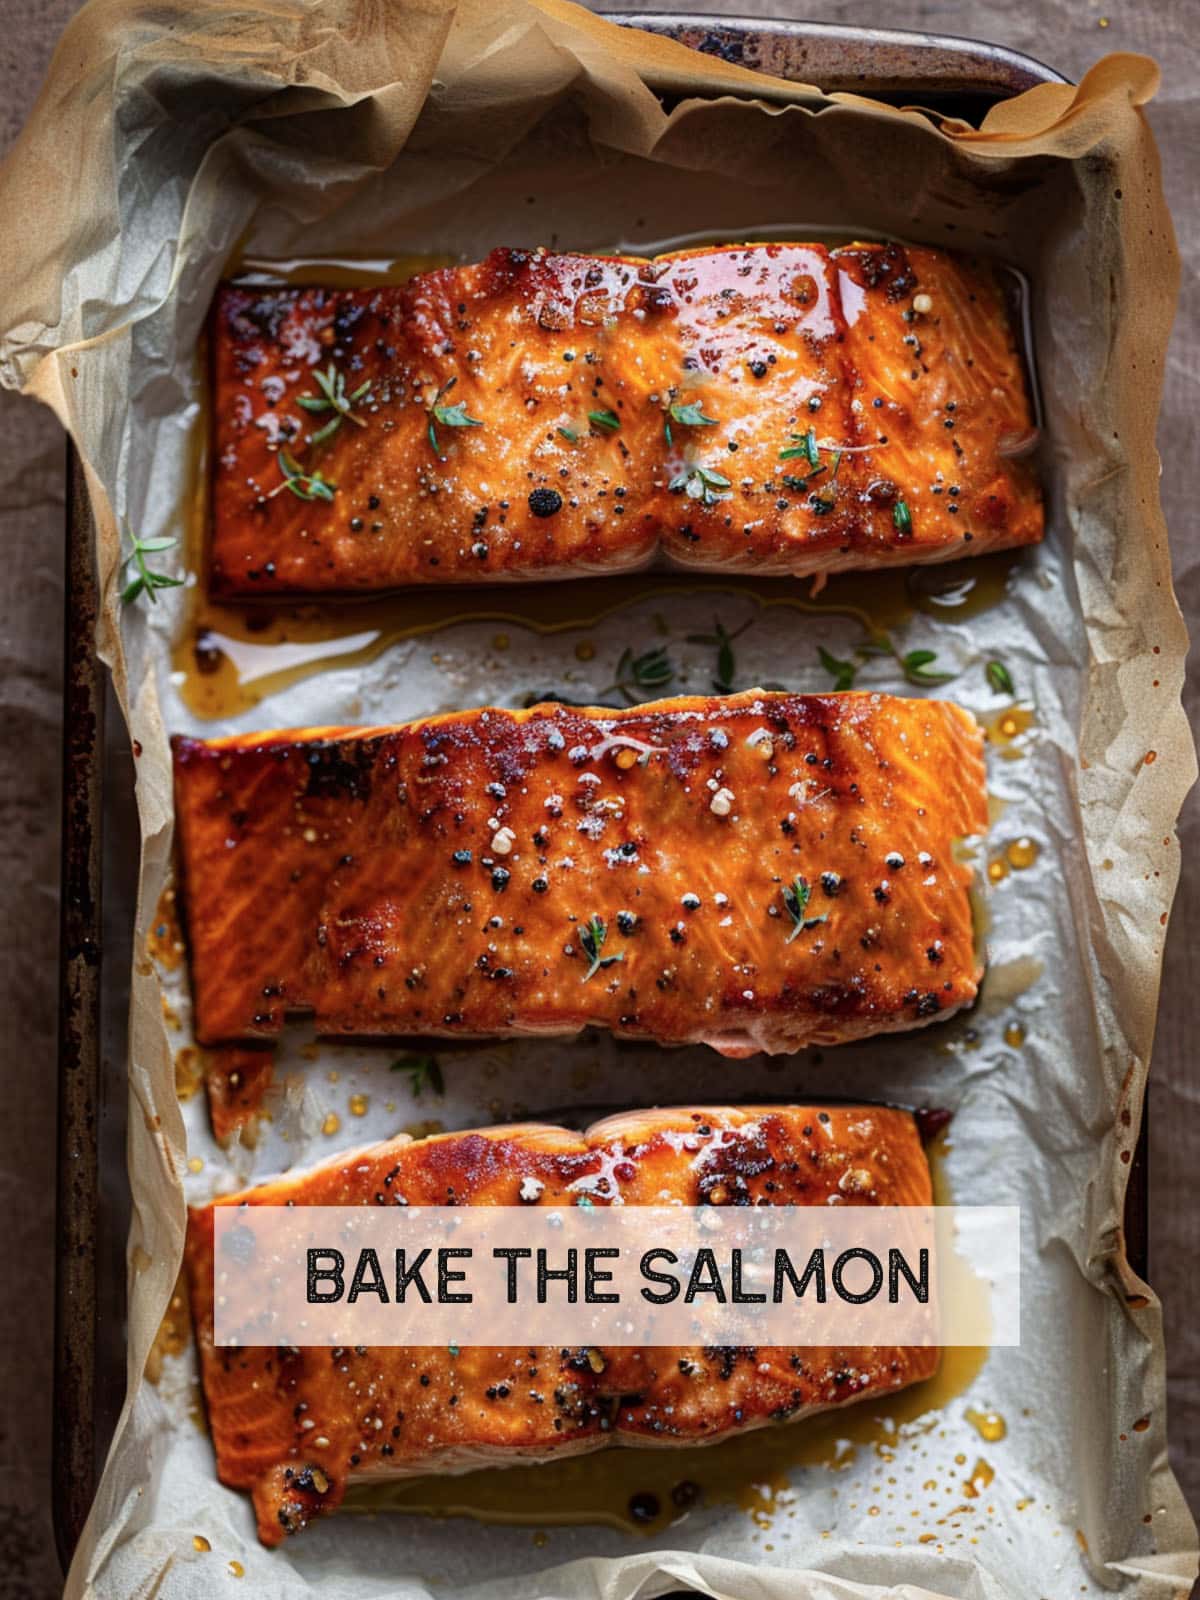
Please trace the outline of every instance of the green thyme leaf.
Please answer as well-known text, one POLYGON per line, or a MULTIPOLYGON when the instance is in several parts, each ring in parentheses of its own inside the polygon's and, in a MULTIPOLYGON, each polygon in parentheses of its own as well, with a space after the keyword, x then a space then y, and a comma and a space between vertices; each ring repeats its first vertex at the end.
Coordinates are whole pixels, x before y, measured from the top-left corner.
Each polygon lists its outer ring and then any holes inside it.
POLYGON ((455 427, 479 427, 483 425, 482 420, 471 417, 466 410, 465 402, 459 402, 451 406, 435 406, 434 411, 434 418, 439 424, 455 427))
POLYGON ((602 954, 607 935, 607 926, 603 919, 594 913, 585 925, 580 928, 579 937, 581 946, 590 963, 588 970, 581 981, 587 983, 598 971, 615 963, 624 961, 624 952, 606 956, 602 954))
POLYGON ((811 896, 811 890, 807 880, 802 876, 796 876, 791 885, 785 885, 781 891, 785 906, 792 919, 793 925, 786 941, 789 945, 802 931, 808 931, 828 921, 827 913, 814 917, 806 917, 805 912, 811 896))
POLYGON ((695 464, 687 466, 670 481, 669 490, 676 493, 685 492, 690 498, 700 501, 707 507, 730 498, 730 480, 715 470, 695 464))
POLYGON ((818 646, 818 654, 822 665, 833 678, 833 689, 839 692, 852 689, 858 668, 855 663, 834 657, 827 649, 818 646))
POLYGON ((700 427, 716 425, 717 419, 708 416, 704 413, 700 402, 691 402, 686 404, 672 403, 669 409, 671 418, 681 425, 691 427, 700 427))
POLYGON ((437 392, 428 412, 428 438, 434 453, 440 457, 440 449, 436 428, 437 424, 457 428, 483 426, 482 420, 471 417, 467 412, 465 402, 458 402, 448 406, 441 403, 444 397, 456 386, 457 377, 451 377, 437 392))
POLYGON ((588 420, 594 426, 606 431, 614 432, 618 430, 621 425, 619 416, 612 410, 588 411, 588 420))
POLYGON ((390 1071, 408 1073, 410 1090, 415 1099, 420 1097, 427 1086, 435 1096, 442 1097, 446 1094, 442 1071, 436 1058, 430 1055, 402 1057, 391 1064, 390 1071))
POLYGON ((923 686, 932 686, 950 681, 956 674, 941 672, 930 672, 925 669, 936 660, 936 652, 925 649, 918 649, 908 653, 899 659, 906 678, 909 682, 923 686))
POLYGON ((560 436, 572 443, 578 442, 579 436, 578 432, 572 429, 564 427, 560 427, 556 430, 560 436))
POLYGON ((987 662, 985 670, 988 683, 995 693, 1015 696, 1015 686, 1009 670, 1001 661, 994 659, 987 662))
POLYGON ((905 501, 901 499, 896 501, 893 507, 893 522, 896 529, 901 535, 909 535, 912 530, 912 518, 910 509, 905 501))
POLYGON ((789 435, 793 443, 779 452, 779 460, 803 458, 807 460, 812 468, 816 469, 821 467, 820 448, 817 443, 815 432, 811 427, 804 434, 794 433, 789 435))

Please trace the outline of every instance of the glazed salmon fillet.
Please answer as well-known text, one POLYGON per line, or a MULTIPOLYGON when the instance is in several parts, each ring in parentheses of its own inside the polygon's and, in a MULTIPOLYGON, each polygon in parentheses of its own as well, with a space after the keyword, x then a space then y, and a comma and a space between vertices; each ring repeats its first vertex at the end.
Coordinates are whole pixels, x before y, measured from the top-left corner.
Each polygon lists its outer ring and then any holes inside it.
MULTIPOLYGON (((924 1347, 779 1348, 559 1347, 224 1348, 213 1343, 213 1206, 190 1212, 186 1265, 210 1428, 221 1482, 252 1493, 261 1541, 272 1546, 340 1503, 350 1482, 557 1459, 614 1444, 660 1447, 713 1442, 735 1433, 890 1392, 934 1375, 940 1352, 924 1347)), ((583 1180, 594 1204, 931 1205, 930 1172, 911 1113, 859 1106, 644 1111, 606 1120, 580 1136, 552 1126, 528 1125, 389 1142, 221 1200, 219 1205, 574 1205, 583 1180)))
POLYGON ((400 286, 347 289, 222 286, 211 314, 212 447, 210 589, 222 597, 383 590, 412 585, 532 580, 621 572, 655 559, 696 570, 804 575, 946 559, 1037 542, 1044 532, 1041 493, 1026 459, 1037 437, 1018 339, 998 272, 986 263, 916 246, 763 244, 694 250, 647 260, 500 248, 476 265, 432 270, 400 286))
POLYGON ((982 972, 968 894, 973 872, 956 854, 956 841, 987 829, 982 737, 971 715, 948 703, 860 693, 808 696, 750 691, 726 698, 678 698, 618 711, 548 704, 521 711, 483 709, 382 729, 316 729, 174 742, 176 808, 197 1037, 205 1045, 273 1037, 291 1015, 310 1017, 322 1035, 475 1038, 573 1034, 590 1025, 663 1044, 704 1042, 731 1056, 783 1052, 926 1024, 973 1001, 982 972))

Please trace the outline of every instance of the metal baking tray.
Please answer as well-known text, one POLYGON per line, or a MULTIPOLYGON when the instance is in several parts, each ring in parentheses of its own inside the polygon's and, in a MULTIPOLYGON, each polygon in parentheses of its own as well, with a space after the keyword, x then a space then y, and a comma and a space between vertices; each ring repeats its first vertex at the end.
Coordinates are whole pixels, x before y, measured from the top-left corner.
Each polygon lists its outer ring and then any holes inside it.
MULTIPOLYGON (((125 1391, 125 1247, 130 1207, 125 1161, 127 1012, 137 867, 138 826, 133 797, 135 763, 94 643, 98 603, 92 519, 80 465, 72 449, 68 462, 63 801, 53 1477, 53 1512, 58 1554, 66 1569, 86 1517, 125 1391)), ((612 9, 610 20, 672 37, 697 50, 779 76, 977 121, 994 103, 1040 83, 1063 80, 1057 72, 1028 57, 998 46, 942 35, 802 22, 776 22, 612 9)), ((1147 1274, 1146 1120, 1130 1174, 1126 1212, 1126 1251, 1136 1271, 1147 1274)))

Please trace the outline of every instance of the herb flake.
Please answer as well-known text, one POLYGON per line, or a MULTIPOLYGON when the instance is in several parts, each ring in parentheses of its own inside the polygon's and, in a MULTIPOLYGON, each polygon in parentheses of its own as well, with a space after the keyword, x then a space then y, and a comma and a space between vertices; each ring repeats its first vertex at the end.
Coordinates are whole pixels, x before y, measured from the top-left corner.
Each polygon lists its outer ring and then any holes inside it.
POLYGON ((811 896, 811 887, 805 877, 797 875, 792 883, 783 887, 781 891, 785 907, 792 918, 793 926, 785 942, 789 944, 803 931, 808 931, 827 922, 828 918, 826 913, 815 917, 806 917, 805 913, 811 896))
POLYGON ((457 428, 484 426, 482 420, 471 417, 467 411, 465 402, 457 402, 451 405, 441 404, 443 398, 450 393, 457 383, 457 377, 452 377, 438 389, 428 413, 428 438, 434 453, 440 457, 440 447, 436 429, 438 425, 457 428))
POLYGON ((415 1099, 420 1097, 427 1086, 434 1095, 444 1098, 445 1086, 442 1071, 436 1058, 430 1055, 420 1055, 401 1058, 392 1063, 390 1068, 391 1072, 403 1072, 408 1075, 410 1091, 415 1099))
POLYGON ((836 693, 851 689, 854 684, 858 668, 854 662, 837 658, 823 646, 818 646, 818 654, 822 665, 834 680, 832 687, 836 693))
POLYGON ((123 575, 132 563, 133 573, 121 590, 120 597, 122 604, 130 604, 143 593, 147 593, 152 603, 157 603, 157 590, 182 586, 185 580, 155 570, 147 564, 145 557, 177 547, 178 539, 168 537, 160 537, 144 540, 132 535, 132 550, 124 559, 121 568, 123 575))
POLYGON ((590 962, 588 970, 581 981, 586 983, 599 971, 613 964, 625 961, 624 952, 604 956, 603 951, 607 935, 607 925, 600 916, 594 913, 580 929, 579 936, 580 945, 590 962))
POLYGON ((993 692, 1015 697, 1016 692, 1015 687, 1011 674, 1005 664, 997 659, 987 661, 985 669, 987 680, 993 692))
POLYGON ((326 479, 320 470, 310 473, 306 472, 287 451, 280 449, 276 457, 284 481, 271 491, 269 499, 286 489, 302 500, 332 502, 336 492, 336 484, 326 479))

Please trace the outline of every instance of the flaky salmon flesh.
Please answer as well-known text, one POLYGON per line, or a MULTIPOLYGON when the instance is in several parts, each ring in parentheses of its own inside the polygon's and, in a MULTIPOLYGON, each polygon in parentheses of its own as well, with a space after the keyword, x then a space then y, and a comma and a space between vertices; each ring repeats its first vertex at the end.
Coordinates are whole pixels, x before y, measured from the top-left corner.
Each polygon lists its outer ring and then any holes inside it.
POLYGON ((973 1001, 982 972, 969 895, 972 872, 955 845, 988 825, 981 735, 971 715, 946 702, 855 693, 808 696, 751 691, 728 697, 678 698, 618 711, 549 704, 522 711, 481 709, 384 729, 323 729, 174 741, 176 810, 197 1037, 205 1045, 272 1038, 291 1016, 310 1018, 322 1035, 475 1039, 510 1035, 571 1035, 590 1025, 661 1044, 706 1043, 730 1056, 793 1050, 927 1024, 973 1001))
MULTIPOLYGON (((661 1447, 699 1444, 894 1390, 933 1376, 940 1356, 933 1348, 478 1347, 362 1348, 218 1348, 213 1341, 213 1206, 190 1211, 186 1264, 209 1423, 221 1482, 252 1493, 261 1541, 271 1546, 337 1506, 353 1481, 560 1459, 615 1444, 661 1447)), ((221 1200, 218 1205, 574 1205, 583 1180, 594 1205, 931 1205, 930 1172, 911 1113, 863 1106, 749 1108, 693 1108, 632 1113, 597 1124, 582 1136, 546 1125, 515 1126, 378 1145, 221 1200)))
POLYGON ((382 590, 411 585, 546 579, 621 572, 654 561, 710 572, 804 575, 946 559, 1033 543, 1043 537, 1043 503, 1028 457, 1037 435, 1016 325, 998 271, 983 261, 901 244, 761 244, 692 250, 647 260, 500 248, 478 264, 430 271, 403 285, 353 289, 222 286, 210 319, 212 426, 210 590, 225 597, 382 590))

